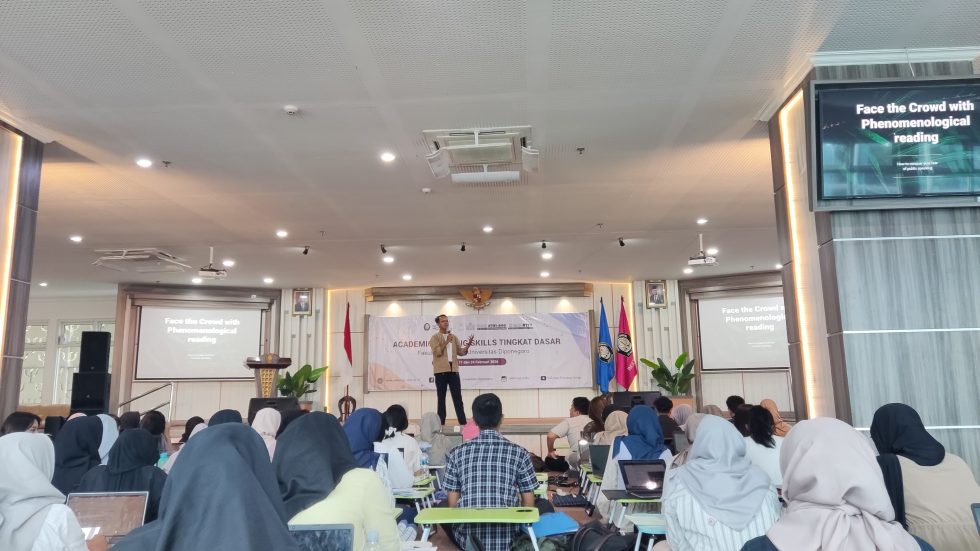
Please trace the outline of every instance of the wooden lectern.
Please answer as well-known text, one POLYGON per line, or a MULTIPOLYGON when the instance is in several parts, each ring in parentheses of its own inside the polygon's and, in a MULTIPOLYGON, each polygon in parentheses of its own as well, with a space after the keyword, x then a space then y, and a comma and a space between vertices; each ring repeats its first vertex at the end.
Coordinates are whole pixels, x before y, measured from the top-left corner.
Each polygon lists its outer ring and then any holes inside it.
POLYGON ((276 395, 276 388, 275 384, 278 371, 286 368, 291 365, 291 358, 280 358, 277 354, 268 353, 261 356, 246 358, 245 365, 254 371, 257 389, 257 398, 274 398, 276 395))

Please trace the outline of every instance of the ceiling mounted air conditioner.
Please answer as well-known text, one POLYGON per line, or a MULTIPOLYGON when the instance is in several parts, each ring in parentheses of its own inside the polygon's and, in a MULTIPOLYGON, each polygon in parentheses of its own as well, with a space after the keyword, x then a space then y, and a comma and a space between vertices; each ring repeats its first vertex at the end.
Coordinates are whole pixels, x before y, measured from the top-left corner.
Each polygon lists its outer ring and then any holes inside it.
POLYGON ((96 250, 101 256, 94 261, 93 265, 118 272, 131 271, 139 273, 169 273, 182 272, 191 266, 182 263, 186 260, 170 253, 157 248, 133 248, 124 249, 96 250))
POLYGON ((451 176, 454 183, 512 182, 521 180, 520 169, 536 172, 538 164, 537 151, 530 148, 531 126, 526 126, 493 128, 444 130, 429 130, 422 133, 434 152, 426 157, 434 177, 439 178, 451 176), (473 167, 482 167, 482 172, 474 172, 473 167))

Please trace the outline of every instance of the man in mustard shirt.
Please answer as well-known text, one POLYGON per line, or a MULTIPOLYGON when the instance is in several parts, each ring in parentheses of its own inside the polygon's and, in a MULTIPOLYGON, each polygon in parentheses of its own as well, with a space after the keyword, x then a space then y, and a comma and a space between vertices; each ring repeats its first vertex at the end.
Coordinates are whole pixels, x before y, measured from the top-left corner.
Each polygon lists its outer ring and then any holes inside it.
POLYGON ((432 352, 432 362, 437 392, 437 412, 441 422, 445 425, 446 413, 445 401, 447 385, 450 390, 458 421, 461 426, 466 424, 466 418, 461 393, 461 388, 458 367, 458 357, 466 355, 475 338, 472 334, 462 345, 459 340, 449 329, 449 321, 447 315, 440 315, 434 318, 439 330, 430 337, 429 345, 432 352))

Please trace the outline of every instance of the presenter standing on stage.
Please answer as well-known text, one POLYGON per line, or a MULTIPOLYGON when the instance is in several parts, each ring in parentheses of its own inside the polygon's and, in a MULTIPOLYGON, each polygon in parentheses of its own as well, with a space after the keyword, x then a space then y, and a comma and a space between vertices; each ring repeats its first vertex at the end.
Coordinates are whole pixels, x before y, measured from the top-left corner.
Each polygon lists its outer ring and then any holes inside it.
POLYGON ((471 335, 463 345, 459 340, 449 329, 449 321, 447 315, 440 315, 435 318, 439 331, 433 334, 429 343, 433 358, 432 362, 437 392, 438 407, 437 412, 441 422, 445 425, 446 413, 445 399, 447 385, 450 390, 458 421, 461 426, 466 424, 466 418, 461 393, 461 387, 458 366, 458 357, 466 355, 475 337, 471 335))

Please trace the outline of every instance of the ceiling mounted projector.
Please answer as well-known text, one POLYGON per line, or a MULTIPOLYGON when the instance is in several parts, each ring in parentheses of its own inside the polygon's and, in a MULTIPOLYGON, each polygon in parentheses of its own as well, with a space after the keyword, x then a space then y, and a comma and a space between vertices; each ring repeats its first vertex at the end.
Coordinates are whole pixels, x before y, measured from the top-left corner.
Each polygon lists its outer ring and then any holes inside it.
POLYGON ((434 178, 450 177, 452 182, 466 184, 517 182, 521 181, 521 172, 537 172, 539 168, 539 151, 530 147, 531 126, 517 126, 513 127, 424 131, 423 135, 433 151, 426 159, 434 178))
POLYGON ((209 247, 210 251, 209 264, 198 271, 198 276, 203 279, 217 280, 224 279, 228 276, 227 270, 213 267, 213 246, 209 247))
POLYGON ((699 234, 699 253, 696 255, 689 258, 688 265, 693 267, 708 266, 717 266, 717 259, 715 256, 709 255, 704 252, 703 239, 703 234, 699 234))

